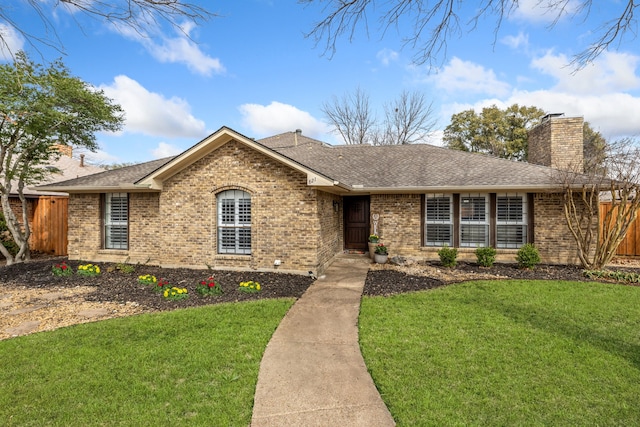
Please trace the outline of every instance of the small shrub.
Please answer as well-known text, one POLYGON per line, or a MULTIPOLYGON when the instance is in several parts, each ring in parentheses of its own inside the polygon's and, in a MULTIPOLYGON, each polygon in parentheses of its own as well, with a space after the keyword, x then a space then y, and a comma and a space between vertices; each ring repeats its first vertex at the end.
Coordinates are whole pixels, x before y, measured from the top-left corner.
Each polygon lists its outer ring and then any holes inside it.
POLYGON ((115 267, 116 270, 119 271, 124 274, 130 274, 134 272, 135 270, 135 266, 131 264, 122 263, 118 263, 115 267))
POLYGON ((62 263, 56 264, 52 267, 52 271, 53 275, 58 276, 68 276, 73 275, 73 270, 67 265, 65 261, 60 262, 62 263))
POLYGON ((100 267, 96 265, 92 264, 87 264, 83 265, 79 265, 78 268, 77 274, 79 275, 88 276, 96 276, 100 274, 101 272, 100 267))
POLYGON ((205 280, 203 280, 196 286, 196 290, 199 294, 204 296, 215 295, 221 295, 223 292, 223 290, 219 283, 216 282, 213 277, 210 277, 205 280))
POLYGON ((444 246, 437 252, 441 262, 444 267, 455 267, 457 263, 456 259, 457 257, 457 249, 448 247, 449 246, 444 246))
POLYGON ((252 281, 247 281, 245 282, 241 282, 238 289, 240 292, 251 293, 259 292, 261 290, 261 286, 258 282, 252 281))
POLYGON ((165 299, 174 301, 186 299, 188 298, 188 290, 185 288, 172 287, 164 290, 163 295, 165 299))
POLYGON ((590 279, 609 279, 614 280, 619 282, 636 283, 640 283, 640 273, 619 271, 601 270, 584 270, 583 272, 584 276, 590 279))
POLYGON ((483 267, 492 267, 495 262, 496 258, 496 254, 497 252, 495 248, 488 246, 490 247, 481 247, 477 248, 475 252, 477 259, 478 264, 483 267))
POLYGON ((154 285, 157 283, 157 279, 155 276, 148 274, 144 275, 142 275, 138 277, 138 282, 139 284, 148 285, 154 285))
POLYGON ((517 253, 516 260, 520 268, 533 269, 541 260, 539 254, 538 249, 532 244, 527 243, 520 248, 517 253))
POLYGON ((172 286, 167 279, 166 279, 160 278, 162 279, 158 279, 154 284, 153 282, 153 290, 157 292, 163 292, 167 289, 170 289, 172 286))

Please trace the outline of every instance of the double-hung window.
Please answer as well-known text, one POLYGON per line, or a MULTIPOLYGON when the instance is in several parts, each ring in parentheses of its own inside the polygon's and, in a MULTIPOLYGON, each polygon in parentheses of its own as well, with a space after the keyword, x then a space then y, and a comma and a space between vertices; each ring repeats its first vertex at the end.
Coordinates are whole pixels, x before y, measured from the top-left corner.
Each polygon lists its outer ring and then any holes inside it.
POLYGON ((527 242, 527 208, 525 195, 519 194, 498 194, 496 200, 496 248, 519 248, 527 242))
POLYGON ((425 240, 426 246, 453 246, 453 217, 452 200, 451 195, 435 194, 430 194, 426 196, 425 213, 425 240))
POLYGON ((106 193, 104 199, 104 245, 105 249, 128 249, 128 193, 106 193))
POLYGON ((468 194, 460 196, 460 247, 480 247, 489 245, 489 227, 488 196, 480 194, 468 194))
POLYGON ((219 193, 217 197, 218 215, 218 253, 225 254, 251 254, 251 196, 246 192, 239 190, 228 190, 219 193))

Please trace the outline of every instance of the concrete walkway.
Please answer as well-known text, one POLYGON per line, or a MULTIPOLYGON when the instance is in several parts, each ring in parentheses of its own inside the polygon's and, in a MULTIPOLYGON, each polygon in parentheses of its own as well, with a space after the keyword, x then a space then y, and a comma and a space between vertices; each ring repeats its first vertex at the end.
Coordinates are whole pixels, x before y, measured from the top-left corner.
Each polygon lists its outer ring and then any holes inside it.
POLYGON ((329 268, 323 278, 318 279, 294 305, 278 327, 267 347, 261 363, 253 410, 252 427, 275 426, 395 426, 394 421, 382 400, 367 370, 359 348, 357 323, 361 296, 369 263, 338 259, 329 268))

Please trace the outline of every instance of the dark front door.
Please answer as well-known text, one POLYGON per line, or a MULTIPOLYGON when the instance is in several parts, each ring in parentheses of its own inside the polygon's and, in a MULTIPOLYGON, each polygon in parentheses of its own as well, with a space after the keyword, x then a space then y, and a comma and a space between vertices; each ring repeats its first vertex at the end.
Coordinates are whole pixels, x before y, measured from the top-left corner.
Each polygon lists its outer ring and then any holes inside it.
POLYGON ((344 233, 345 249, 362 250, 366 251, 369 248, 367 244, 368 240, 370 227, 369 218, 369 196, 361 196, 359 197, 344 197, 344 233))

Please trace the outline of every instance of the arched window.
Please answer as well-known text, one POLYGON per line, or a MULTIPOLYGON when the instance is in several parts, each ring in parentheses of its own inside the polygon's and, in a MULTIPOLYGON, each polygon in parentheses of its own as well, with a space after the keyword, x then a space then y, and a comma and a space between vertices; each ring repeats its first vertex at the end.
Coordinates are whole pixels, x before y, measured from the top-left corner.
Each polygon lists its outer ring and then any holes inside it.
POLYGON ((228 190, 222 192, 217 195, 218 221, 217 225, 218 235, 218 253, 225 254, 251 254, 251 197, 249 193, 239 190, 228 190))

